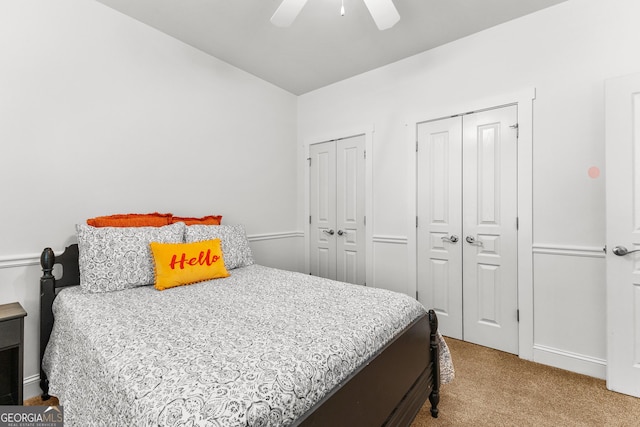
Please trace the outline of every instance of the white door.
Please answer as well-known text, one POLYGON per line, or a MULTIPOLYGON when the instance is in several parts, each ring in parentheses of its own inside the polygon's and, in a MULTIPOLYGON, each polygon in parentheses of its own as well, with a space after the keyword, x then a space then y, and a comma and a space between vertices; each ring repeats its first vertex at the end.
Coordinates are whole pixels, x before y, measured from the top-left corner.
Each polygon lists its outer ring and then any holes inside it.
POLYGON ((337 274, 337 280, 358 284, 365 284, 365 199, 364 195, 365 187, 365 135, 361 135, 336 141, 336 234, 335 238, 337 258, 336 262, 337 274))
POLYGON ((365 149, 365 136, 361 135, 317 144, 310 145, 310 231, 311 236, 310 259, 311 274, 356 284, 365 284, 365 149))
POLYGON ((509 106, 463 116, 464 129, 463 142, 463 274, 464 340, 515 354, 518 353, 517 274, 517 106, 509 106))
POLYGON ((462 282, 462 250, 462 116, 420 123, 417 130, 419 143, 417 176, 418 182, 417 209, 418 213, 417 240, 418 298, 426 306, 437 311, 440 332, 452 338, 463 339, 462 282))
POLYGON ((310 145, 310 243, 311 247, 310 254, 310 274, 333 279, 337 279, 335 230, 336 218, 336 199, 335 195, 336 181, 335 142, 331 141, 324 143, 310 145))
POLYGON ((630 253, 640 249, 640 74, 609 80, 606 85, 606 216, 607 254, 606 266, 607 274, 607 388, 619 392, 640 397, 640 252, 630 253))
POLYGON ((517 106, 511 106, 418 124, 418 293, 420 301, 426 306, 434 308, 438 314, 443 334, 509 352, 518 354, 517 287, 517 125, 517 106))

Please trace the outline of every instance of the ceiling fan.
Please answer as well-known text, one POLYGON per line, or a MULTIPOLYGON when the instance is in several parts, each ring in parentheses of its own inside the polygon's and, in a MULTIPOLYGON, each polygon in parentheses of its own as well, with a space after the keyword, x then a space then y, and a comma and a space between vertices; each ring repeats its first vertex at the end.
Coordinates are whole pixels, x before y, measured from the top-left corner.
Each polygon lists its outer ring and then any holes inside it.
MULTIPOLYGON (((380 31, 393 27, 399 21, 400 17, 398 12, 392 0, 363 0, 380 31)), ((291 25, 308 0, 283 0, 271 19, 271 22, 278 27, 287 27, 291 25)), ((344 4, 343 2, 342 13, 344 16, 344 4)))

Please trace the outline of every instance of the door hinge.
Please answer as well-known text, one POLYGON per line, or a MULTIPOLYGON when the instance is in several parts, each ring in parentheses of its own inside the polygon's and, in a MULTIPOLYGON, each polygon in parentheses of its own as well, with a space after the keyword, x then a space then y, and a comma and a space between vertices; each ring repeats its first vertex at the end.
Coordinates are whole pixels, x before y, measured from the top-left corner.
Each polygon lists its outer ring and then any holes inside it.
POLYGON ((309 224, 313 223, 312 222, 312 217, 310 214, 309 219, 309 224))
POLYGON ((516 311, 517 322, 518 322, 520 321, 519 310, 518 308, 516 311))
POLYGON ((419 300, 419 294, 417 290, 416 291, 416 300, 419 300))
POLYGON ((519 136, 519 125, 517 122, 516 124, 509 126, 511 128, 516 130, 516 138, 520 137, 519 136))
POLYGON ((364 224, 366 227, 366 216, 364 216, 364 224))
POLYGON ((519 230, 519 217, 516 217, 516 230, 519 230))
POLYGON ((364 159, 366 159, 366 150, 364 150, 364 159))
POLYGON ((307 158, 309 165, 310 166, 311 166, 312 160, 312 158, 310 157, 308 158, 307 158))
POLYGON ((418 149, 419 145, 417 140, 416 139, 416 144, 415 151, 418 152, 418 149))

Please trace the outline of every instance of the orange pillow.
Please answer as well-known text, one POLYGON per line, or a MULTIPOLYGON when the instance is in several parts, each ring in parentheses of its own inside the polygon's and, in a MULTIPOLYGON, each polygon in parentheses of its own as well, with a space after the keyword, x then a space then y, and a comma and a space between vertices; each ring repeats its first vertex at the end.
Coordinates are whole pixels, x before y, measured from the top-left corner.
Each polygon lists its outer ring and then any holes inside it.
POLYGON ((162 214, 155 212, 157 213, 141 214, 119 214, 107 216, 103 216, 87 219, 87 224, 94 227, 141 227, 148 226, 159 227, 172 224, 171 219, 173 214, 162 214))
POLYGON ((165 243, 151 242, 150 246, 155 266, 155 288, 161 290, 202 281, 229 276, 224 263, 220 239, 209 240, 191 243, 165 243))
POLYGON ((216 216, 205 216, 200 218, 188 217, 182 217, 172 216, 172 223, 183 222, 187 225, 220 225, 221 223, 222 216, 218 215, 216 216))

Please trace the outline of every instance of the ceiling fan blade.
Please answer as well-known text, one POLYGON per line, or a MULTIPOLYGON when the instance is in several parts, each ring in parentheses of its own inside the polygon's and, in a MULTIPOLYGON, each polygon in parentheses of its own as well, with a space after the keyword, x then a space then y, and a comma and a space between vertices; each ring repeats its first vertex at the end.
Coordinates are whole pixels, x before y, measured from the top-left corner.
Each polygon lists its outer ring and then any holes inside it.
POLYGON ((384 30, 392 27, 400 20, 400 16, 392 0, 364 0, 365 3, 379 30, 384 30))
POLYGON ((271 18, 271 22, 275 25, 279 27, 287 27, 291 25, 305 4, 306 4, 307 0, 283 0, 282 2, 271 18))

